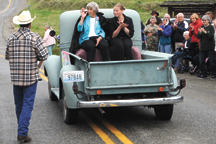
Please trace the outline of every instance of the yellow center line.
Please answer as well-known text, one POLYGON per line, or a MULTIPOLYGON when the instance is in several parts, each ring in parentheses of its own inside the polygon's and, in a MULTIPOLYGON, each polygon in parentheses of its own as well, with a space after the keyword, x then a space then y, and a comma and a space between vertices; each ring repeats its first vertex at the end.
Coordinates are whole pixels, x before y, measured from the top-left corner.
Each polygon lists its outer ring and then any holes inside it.
POLYGON ((44 70, 40 69, 39 69, 43 74, 44 72, 44 70))
POLYGON ((11 3, 11 0, 9 0, 9 3, 6 9, 1 12, 0 13, 0 14, 7 10, 9 7, 11 3))
POLYGON ((127 144, 133 144, 133 142, 131 141, 123 134, 116 128, 101 116, 97 114, 94 112, 92 112, 97 118, 98 119, 113 133, 122 143, 127 144))
POLYGON ((47 77, 46 77, 42 74, 40 72, 40 75, 47 83, 48 81, 47 77))
POLYGON ((1 55, 0 56, 1 57, 5 58, 5 56, 1 55))
POLYGON ((92 121, 84 112, 80 111, 79 114, 92 128, 101 138, 106 144, 114 144, 114 142, 100 129, 97 125, 92 122, 92 121))

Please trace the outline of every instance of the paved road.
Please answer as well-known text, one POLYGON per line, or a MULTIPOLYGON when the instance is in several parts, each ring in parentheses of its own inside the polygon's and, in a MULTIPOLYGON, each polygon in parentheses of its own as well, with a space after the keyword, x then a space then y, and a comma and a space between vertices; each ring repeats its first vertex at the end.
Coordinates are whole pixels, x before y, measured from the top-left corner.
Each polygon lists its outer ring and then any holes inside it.
MULTIPOLYGON (((62 118, 62 102, 51 102, 48 97, 47 84, 46 79, 38 83, 38 88, 33 112, 31 121, 29 134, 33 139, 32 144, 85 144, 114 143, 118 143, 151 144, 216 144, 216 81, 211 81, 210 78, 202 80, 199 80, 196 76, 192 76, 187 73, 178 75, 178 77, 187 79, 187 87, 180 93, 185 97, 184 102, 175 106, 174 113, 171 121, 160 121, 156 119, 153 110, 141 106, 139 107, 113 108, 105 108, 106 114, 104 117, 95 109, 87 109, 79 112, 78 123, 75 125, 65 125, 62 118)), ((8 61, 4 60, 5 40, 1 38, 0 47, 0 129, 0 144, 16 144, 16 131, 17 127, 15 113, 15 109, 13 100, 12 87, 10 81, 8 61)), ((20 12, 15 8, 17 4, 19 8, 23 7, 26 1, 18 0, 12 0, 9 9, 0 15, 0 26, 9 15, 20 12)), ((6 9, 10 0, 0 0, 0 12, 6 9)), ((2 27, 0 30, 0 36, 2 37, 2 27)), ((5 31, 9 29, 4 29, 5 31)))
POLYGON ((21 10, 25 8, 27 4, 27 0, 0 0, 0 50, 4 50, 6 44, 5 39, 7 39, 7 38, 11 32, 13 32, 12 20, 13 16, 17 15, 21 10))

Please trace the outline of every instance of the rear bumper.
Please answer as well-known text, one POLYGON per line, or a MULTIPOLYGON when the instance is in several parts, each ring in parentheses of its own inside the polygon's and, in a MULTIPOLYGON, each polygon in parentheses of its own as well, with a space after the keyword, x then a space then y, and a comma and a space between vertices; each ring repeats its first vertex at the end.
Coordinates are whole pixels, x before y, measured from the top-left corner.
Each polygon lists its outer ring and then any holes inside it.
POLYGON ((175 97, 161 98, 148 98, 144 99, 122 100, 118 100, 100 101, 78 101, 77 103, 77 107, 82 108, 87 108, 104 107, 115 107, 132 106, 143 106, 156 105, 173 104, 183 102, 183 96, 173 96, 175 97))

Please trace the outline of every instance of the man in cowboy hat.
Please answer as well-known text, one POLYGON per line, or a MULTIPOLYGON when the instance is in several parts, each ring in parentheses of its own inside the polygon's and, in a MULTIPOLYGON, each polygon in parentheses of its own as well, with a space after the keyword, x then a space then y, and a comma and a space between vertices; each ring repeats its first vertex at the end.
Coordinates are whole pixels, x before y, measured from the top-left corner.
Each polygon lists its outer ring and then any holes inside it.
MULTIPOLYGON (((158 17, 159 15, 160 14, 156 11, 152 11, 152 13, 150 13, 151 15, 156 17, 156 22, 157 20, 156 24, 158 25, 162 24, 162 20, 158 17)), ((146 25, 150 24, 150 19, 149 19, 146 24, 146 25)))
POLYGON ((47 59, 48 55, 48 51, 42 39, 38 34, 33 32, 30 30, 32 22, 35 18, 31 18, 31 15, 29 11, 23 11, 20 15, 13 18, 13 23, 20 25, 19 30, 15 32, 8 37, 7 46, 5 54, 5 59, 9 61, 10 66, 11 82, 13 85, 13 91, 15 104, 16 112, 18 127, 18 134, 17 139, 21 142, 28 142, 32 140, 28 137, 28 133, 29 129, 28 128, 35 97, 37 85, 39 78, 39 71, 37 65, 37 61, 43 61, 47 59))

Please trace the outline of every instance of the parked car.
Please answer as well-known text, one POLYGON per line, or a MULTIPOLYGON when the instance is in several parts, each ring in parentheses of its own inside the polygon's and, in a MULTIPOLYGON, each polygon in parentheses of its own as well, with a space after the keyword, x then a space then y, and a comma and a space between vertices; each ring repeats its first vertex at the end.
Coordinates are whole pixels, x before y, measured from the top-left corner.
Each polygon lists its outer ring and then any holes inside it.
MULTIPOLYGON (((189 27, 189 25, 191 21, 190 22, 190 18, 184 18, 184 21, 186 21, 188 25, 189 27)), ((170 18, 170 22, 171 21, 174 23, 176 20, 176 18, 170 18)), ((160 19, 163 20, 163 18, 160 19)))
MULTIPOLYGON (((186 21, 189 27, 191 21, 190 20, 189 18, 184 18, 184 21, 186 21)), ((174 23, 176 20, 176 18, 170 18, 170 20, 174 23)))
MULTIPOLYGON (((60 45, 61 52, 60 56, 53 55, 48 57, 49 58, 45 61, 44 68, 45 74, 48 78, 48 87, 50 100, 57 101, 62 99, 63 103, 63 116, 65 124, 75 124, 77 120, 78 110, 86 108, 97 108, 112 107, 145 106, 154 109, 157 119, 167 120, 171 119, 173 112, 174 104, 183 102, 183 96, 179 96, 181 89, 185 87, 186 81, 183 79, 179 82, 173 69, 171 61, 172 54, 161 53, 142 50, 141 32, 140 17, 136 11, 127 9, 123 12, 130 17, 131 17, 134 23, 135 32, 133 38, 133 45, 139 52, 140 59, 138 60, 110 61, 88 62, 84 59, 76 55, 69 52, 69 49, 75 24, 80 14, 80 10, 67 11, 61 14, 60 19, 60 36, 61 34, 60 45), (75 60, 74 64, 70 64, 69 56, 73 57, 75 60)), ((113 17, 113 9, 100 9, 108 19, 113 17)))

